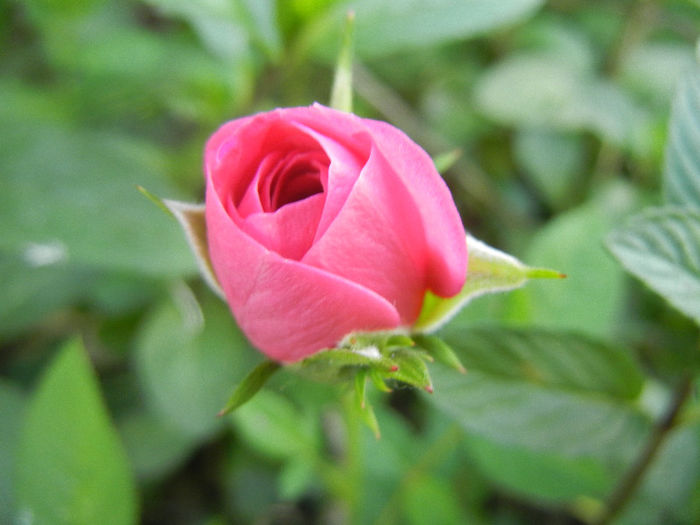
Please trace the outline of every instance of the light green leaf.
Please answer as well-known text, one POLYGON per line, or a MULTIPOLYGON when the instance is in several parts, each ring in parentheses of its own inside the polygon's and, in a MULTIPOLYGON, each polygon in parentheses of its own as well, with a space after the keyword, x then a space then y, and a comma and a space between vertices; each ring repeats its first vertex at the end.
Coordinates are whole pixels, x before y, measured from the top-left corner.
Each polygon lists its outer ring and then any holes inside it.
POLYGON ((28 409, 17 464, 17 495, 20 521, 43 525, 91 525, 97 523, 108 525, 124 525, 137 523, 137 506, 135 490, 125 453, 114 430, 100 396, 98 385, 81 344, 74 340, 62 349, 42 379, 28 409))
POLYGON ((215 417, 235 386, 255 364, 259 358, 237 328, 225 305, 211 296, 202 306, 201 312, 191 296, 183 293, 177 305, 167 304, 161 306, 147 318, 136 346, 136 369, 149 404, 165 423, 194 438, 204 437, 221 423, 215 417))
POLYGON ((642 375, 632 358, 622 350, 577 335, 536 330, 473 329, 469 330, 449 325, 443 337, 455 350, 469 372, 464 376, 439 366, 433 366, 431 370, 436 388, 428 399, 472 434, 504 446, 512 446, 538 453, 549 453, 566 458, 590 457, 602 461, 630 460, 642 442, 649 427, 649 420, 634 404, 642 387, 642 375))
POLYGON ((401 504, 405 523, 409 525, 423 525, 472 523, 465 520, 458 496, 453 486, 445 480, 437 477, 426 477, 421 478, 418 482, 409 484, 402 493, 401 504))
POLYGON ((666 149, 664 187, 666 200, 672 204, 700 208, 700 65, 696 64, 680 84, 674 100, 670 124, 669 137, 666 149))
MULTIPOLYGON (((496 3, 489 0, 433 0, 429 3, 406 0, 387 0, 379 2, 372 0, 344 1, 314 25, 311 31, 317 33, 321 42, 326 42, 340 34, 339 21, 348 10, 355 11, 357 18, 356 38, 358 55, 363 58, 371 58, 467 38, 514 23, 531 15, 543 2, 539 0, 502 0, 496 3)), ((321 49, 325 47, 314 38, 311 47, 321 49)))
POLYGON ((475 298, 485 294, 501 292, 515 289, 524 285, 529 279, 538 278, 560 278, 564 276, 558 272, 542 268, 529 268, 513 257, 489 246, 470 235, 467 235, 468 259, 467 279, 460 293, 450 298, 443 298, 427 292, 422 309, 418 319, 412 329, 417 332, 427 332, 434 331, 454 317, 462 307, 475 298))
POLYGON ((661 295, 679 310, 700 323, 700 210, 668 207, 648 210, 632 218, 622 227, 612 232, 607 239, 607 245, 613 253, 627 270, 661 295))

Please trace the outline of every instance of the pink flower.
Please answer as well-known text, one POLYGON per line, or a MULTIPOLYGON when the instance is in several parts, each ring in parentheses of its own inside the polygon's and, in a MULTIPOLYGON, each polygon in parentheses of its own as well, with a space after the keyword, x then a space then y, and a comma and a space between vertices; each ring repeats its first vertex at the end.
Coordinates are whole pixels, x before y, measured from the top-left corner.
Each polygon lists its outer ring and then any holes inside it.
POLYGON ((310 107, 280 109, 227 122, 211 137, 206 147, 206 218, 209 253, 215 273, 238 324, 254 345, 274 360, 292 362, 334 345, 351 332, 409 327, 417 320, 427 289, 444 298, 457 294, 465 282, 467 258, 464 228, 450 194, 428 155, 402 132, 386 123, 361 118, 316 104, 310 107))

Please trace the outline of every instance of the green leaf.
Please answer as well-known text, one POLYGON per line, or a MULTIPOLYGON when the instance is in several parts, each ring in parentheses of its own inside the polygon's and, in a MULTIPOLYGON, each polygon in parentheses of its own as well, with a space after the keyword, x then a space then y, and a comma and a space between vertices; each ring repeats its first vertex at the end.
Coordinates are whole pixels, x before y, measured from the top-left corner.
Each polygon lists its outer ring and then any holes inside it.
POLYGON ((574 134, 541 127, 533 128, 528 127, 518 130, 515 136, 514 152, 518 163, 522 166, 534 185, 550 205, 559 210, 566 205, 576 190, 576 179, 585 166, 586 156, 585 144, 582 137, 574 134))
POLYGON ((28 409, 17 464, 17 495, 19 507, 18 519, 38 524, 73 525, 101 523, 107 525, 124 525, 137 523, 137 508, 136 495, 126 456, 101 399, 97 382, 81 344, 74 341, 65 345, 42 379, 28 409))
POLYGON ((167 304, 161 306, 147 318, 136 344, 136 369, 148 403, 165 423, 194 438, 201 438, 213 431, 221 422, 215 417, 230 394, 232 386, 241 380, 259 359, 240 332, 225 305, 211 296, 202 304, 202 312, 192 296, 180 288, 177 305, 167 304))
POLYGON ((178 429, 161 421, 156 415, 144 410, 139 410, 129 414, 118 421, 118 429, 123 440, 126 451, 138 480, 145 482, 152 482, 160 479, 178 466, 185 460, 197 443, 189 436, 184 434, 178 429))
POLYGON ((649 428, 649 419, 634 404, 641 390, 643 378, 639 369, 630 356, 620 348, 608 346, 578 335, 535 330, 501 329, 465 329, 449 325, 443 336, 469 371, 466 375, 456 374, 451 370, 434 365, 431 370, 436 387, 435 392, 429 399, 470 433, 500 444, 569 458, 590 457, 602 460, 629 460, 637 450, 649 428))
POLYGON ((318 446, 318 439, 320 435, 317 431, 317 421, 309 411, 300 410, 285 397, 267 389, 263 389, 247 403, 229 417, 250 447, 268 457, 287 461, 302 458, 313 458, 318 446))
POLYGON ((700 210, 667 207, 648 210, 632 218, 622 227, 612 232, 607 239, 608 247, 628 271, 666 299, 679 310, 700 324, 700 210))
POLYGON ((19 388, 9 381, 0 378, 0 421, 0 523, 11 523, 11 512, 14 507, 15 490, 15 464, 17 451, 19 447, 22 422, 25 410, 25 397, 19 388))
POLYGON ((700 65, 696 64, 679 86, 674 100, 670 124, 669 137, 666 150, 664 181, 665 198, 671 204, 700 208, 700 65))
POLYGON ((612 487, 616 476, 604 467, 601 463, 590 458, 575 458, 558 455, 555 451, 535 451, 510 444, 505 445, 494 440, 468 435, 465 442, 470 458, 488 479, 509 491, 522 496, 552 503, 570 502, 583 495, 590 497, 603 498, 612 487))
POLYGON ((624 305, 625 273, 606 251, 602 241, 613 227, 636 206, 637 198, 633 189, 621 184, 604 188, 602 192, 585 204, 556 217, 535 235, 525 254, 525 259, 534 264, 550 265, 567 274, 567 279, 554 284, 535 282, 508 295, 508 315, 510 320, 519 324, 578 331, 599 337, 606 337, 619 329, 619 315, 624 305))
POLYGON ((435 295, 430 292, 426 293, 423 306, 419 316, 413 327, 414 332, 427 332, 435 330, 450 320, 465 305, 471 300, 484 294, 500 292, 516 289, 524 285, 529 279, 538 278, 560 278, 564 276, 558 272, 542 268, 529 268, 513 257, 489 246, 468 234, 467 237, 468 256, 469 258, 466 281, 460 293, 450 298, 442 298, 435 295))
POLYGON ((216 415, 223 416, 235 410, 251 399, 264 385, 273 374, 279 369, 281 365, 275 361, 266 360, 257 366, 239 383, 223 409, 216 415))
POLYGON ((346 17, 346 21, 343 33, 343 39, 341 49, 337 60, 330 101, 330 107, 341 111, 352 112, 352 100, 353 96, 352 79, 353 57, 353 39, 355 16, 353 11, 349 11, 346 17))
POLYGON ((433 0, 429 3, 413 2, 409 0, 386 0, 379 2, 372 0, 362 0, 341 3, 325 17, 321 18, 311 29, 311 34, 319 34, 309 45, 314 48, 323 49, 328 41, 340 33, 339 20, 350 9, 355 10, 357 21, 356 38, 358 55, 363 58, 372 58, 468 38, 514 23, 531 15, 543 2, 539 0, 502 0, 497 3, 487 0, 433 0))
POLYGON ((172 221, 138 194, 135 186, 140 183, 159 193, 177 194, 166 181, 164 167, 165 159, 155 151, 130 139, 95 132, 83 133, 38 120, 17 123, 11 120, 0 122, 0 170, 3 174, 3 190, 0 194, 0 221, 5 229, 0 239, 0 249, 38 265, 62 262, 105 269, 134 272, 162 277, 172 277, 192 273, 194 265, 178 230, 172 221))
POLYGON ((569 131, 590 131, 615 144, 643 153, 643 148, 647 146, 651 122, 646 111, 623 91, 610 82, 593 77, 565 58, 554 58, 548 53, 535 53, 509 57, 499 63, 481 77, 475 91, 476 105, 485 115, 500 123, 513 126, 546 127, 553 129, 569 131), (515 85, 519 86, 517 90, 511 89, 515 85))

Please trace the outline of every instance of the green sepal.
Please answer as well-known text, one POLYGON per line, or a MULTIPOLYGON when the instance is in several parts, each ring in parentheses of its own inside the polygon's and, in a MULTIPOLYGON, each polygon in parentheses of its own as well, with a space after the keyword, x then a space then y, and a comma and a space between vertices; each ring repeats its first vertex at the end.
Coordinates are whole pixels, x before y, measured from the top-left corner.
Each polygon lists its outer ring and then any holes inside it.
POLYGON ((426 363, 419 352, 406 348, 400 348, 392 351, 390 355, 393 361, 397 363, 399 369, 392 373, 391 378, 425 390, 431 394, 433 390, 432 383, 426 363))
POLYGON ((267 360, 261 363, 250 372, 236 388, 230 398, 226 405, 217 415, 220 417, 230 413, 244 404, 252 398, 264 385, 268 380, 282 365, 274 361, 267 360))
POLYGON ((317 367, 336 368, 336 369, 351 366, 363 366, 376 368, 384 372, 391 372, 399 365, 391 359, 381 354, 375 346, 369 346, 361 349, 337 348, 322 351, 308 357, 301 361, 300 366, 305 367, 313 366, 317 367))
POLYGON ((345 112, 352 112, 352 78, 353 56, 354 22, 355 17, 354 12, 349 11, 346 18, 341 49, 338 56, 332 88, 330 100, 330 107, 345 112))
POLYGON ((412 331, 417 333, 432 332, 447 322, 464 306, 473 299, 482 295, 512 290, 521 287, 530 279, 539 278, 554 279, 566 277, 558 271, 542 268, 533 268, 529 267, 510 255, 495 249, 468 234, 466 240, 468 252, 468 269, 465 283, 461 291, 457 295, 447 298, 440 297, 430 292, 426 292, 422 309, 417 320, 412 327, 412 331))
POLYGON ((436 360, 458 371, 463 374, 466 373, 466 369, 461 362, 454 350, 441 339, 435 336, 423 334, 417 334, 414 337, 415 344, 424 349, 436 360))
POLYGON ((378 370, 370 367, 368 376, 374 385, 378 390, 389 394, 393 390, 385 383, 384 379, 385 375, 378 370))
POLYGON ((377 419, 373 409, 366 397, 366 389, 367 377, 370 369, 366 368, 362 368, 357 371, 354 379, 355 395, 355 401, 356 407, 360 414, 364 423, 370 428, 377 439, 381 437, 380 431, 377 419))

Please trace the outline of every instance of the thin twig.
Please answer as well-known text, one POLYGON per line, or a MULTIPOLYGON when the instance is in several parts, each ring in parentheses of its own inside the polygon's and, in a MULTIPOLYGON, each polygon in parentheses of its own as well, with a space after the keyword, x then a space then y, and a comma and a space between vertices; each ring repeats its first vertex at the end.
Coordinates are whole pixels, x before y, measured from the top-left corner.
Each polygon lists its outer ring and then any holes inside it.
POLYGON ((656 457, 664 441, 675 426, 680 410, 692 391, 692 374, 687 374, 682 379, 666 412, 656 424, 653 429, 649 440, 639 456, 628 472, 623 477, 613 492, 604 510, 598 519, 594 521, 594 525, 609 525, 633 496, 651 464, 656 457))

